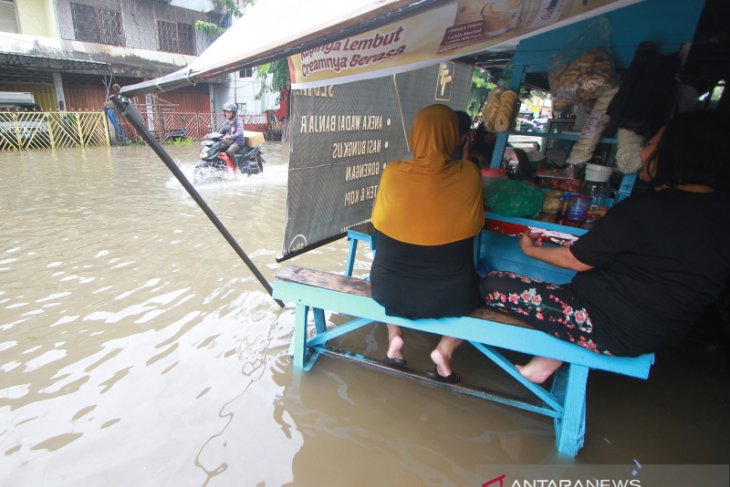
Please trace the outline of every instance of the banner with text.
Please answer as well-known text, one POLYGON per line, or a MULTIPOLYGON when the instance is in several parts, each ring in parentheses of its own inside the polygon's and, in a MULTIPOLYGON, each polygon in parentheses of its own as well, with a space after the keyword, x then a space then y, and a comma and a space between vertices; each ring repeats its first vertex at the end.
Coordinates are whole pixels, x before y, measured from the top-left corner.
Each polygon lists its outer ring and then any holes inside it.
POLYGON ((293 253, 299 253, 335 236, 342 235, 350 227, 369 220, 381 173, 388 161, 410 158, 407 138, 413 118, 420 109, 432 103, 445 104, 462 111, 468 102, 472 68, 465 64, 446 62, 439 65, 398 75, 339 85, 292 91, 291 134, 285 238, 281 260, 293 253))
POLYGON ((497 50, 500 45, 514 46, 519 39, 640 1, 639 0, 452 0, 436 8, 365 33, 306 50, 289 58, 291 79, 293 88, 303 88, 385 76, 492 49, 497 50))

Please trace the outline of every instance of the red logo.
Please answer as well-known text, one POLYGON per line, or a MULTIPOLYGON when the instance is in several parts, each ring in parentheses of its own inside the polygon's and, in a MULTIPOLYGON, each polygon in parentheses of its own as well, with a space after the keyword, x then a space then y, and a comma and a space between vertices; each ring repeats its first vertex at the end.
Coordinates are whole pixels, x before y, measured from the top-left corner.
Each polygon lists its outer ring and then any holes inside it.
POLYGON ((499 487, 503 487, 506 474, 503 474, 499 476, 482 484, 482 487, 487 487, 492 485, 496 486, 498 482, 499 487))

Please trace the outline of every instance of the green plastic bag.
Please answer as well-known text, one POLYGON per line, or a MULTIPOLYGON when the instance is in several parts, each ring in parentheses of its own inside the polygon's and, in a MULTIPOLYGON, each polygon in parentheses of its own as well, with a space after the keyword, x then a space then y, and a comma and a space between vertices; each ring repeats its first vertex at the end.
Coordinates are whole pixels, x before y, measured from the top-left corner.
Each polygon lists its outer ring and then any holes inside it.
POLYGON ((513 180, 504 179, 494 181, 484 190, 485 202, 486 206, 492 211, 503 216, 514 217, 521 217, 534 218, 538 216, 542 209, 543 205, 544 196, 542 191, 535 187, 525 183, 513 180))

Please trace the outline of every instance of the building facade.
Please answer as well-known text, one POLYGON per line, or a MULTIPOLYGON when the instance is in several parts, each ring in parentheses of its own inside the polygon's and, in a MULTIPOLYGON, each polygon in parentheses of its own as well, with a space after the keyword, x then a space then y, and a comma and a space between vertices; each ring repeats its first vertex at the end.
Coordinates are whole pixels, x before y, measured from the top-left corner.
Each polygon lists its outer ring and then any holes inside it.
MULTIPOLYGON (((0 0, 0 91, 20 91, 33 93, 36 102, 43 111, 81 111, 102 109, 112 84, 126 85, 173 72, 189 64, 210 45, 214 38, 194 28, 197 21, 219 23, 224 15, 221 9, 208 0, 0 0)), ((196 86, 154 97, 151 102, 183 112, 211 112, 211 89, 206 82, 196 86)), ((150 102, 148 97, 138 103, 150 102)))

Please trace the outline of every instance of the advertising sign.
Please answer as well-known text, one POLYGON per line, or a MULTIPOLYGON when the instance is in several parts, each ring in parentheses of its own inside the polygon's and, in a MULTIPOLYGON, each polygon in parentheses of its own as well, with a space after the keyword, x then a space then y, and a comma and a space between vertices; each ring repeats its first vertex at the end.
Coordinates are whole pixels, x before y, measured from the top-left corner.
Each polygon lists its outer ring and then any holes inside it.
POLYGON ((558 26, 581 20, 607 10, 637 2, 636 0, 451 0, 436 8, 358 35, 328 43, 302 52, 289 58, 292 87, 301 88, 315 86, 323 82, 345 82, 392 74, 487 50, 499 50, 499 45, 513 46, 521 39, 558 26))
POLYGON ((409 159, 408 133, 415 114, 424 106, 434 103, 446 104, 457 110, 463 109, 468 101, 472 68, 464 64, 449 62, 407 73, 344 84, 292 91, 291 150, 289 165, 286 225, 283 258, 301 252, 333 237, 342 235, 350 226, 369 221, 382 170, 389 161, 409 159))

